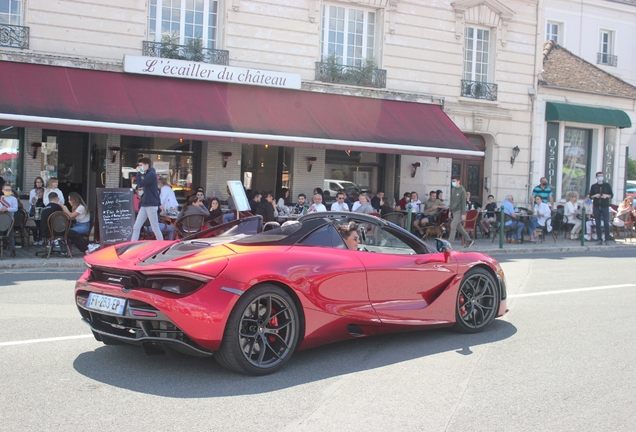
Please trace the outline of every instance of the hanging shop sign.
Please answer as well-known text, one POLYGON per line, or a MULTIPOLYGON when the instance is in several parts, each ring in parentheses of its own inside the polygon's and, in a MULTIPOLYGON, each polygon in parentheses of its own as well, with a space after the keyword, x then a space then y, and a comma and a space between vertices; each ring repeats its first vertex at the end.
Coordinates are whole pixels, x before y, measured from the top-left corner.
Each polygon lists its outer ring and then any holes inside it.
POLYGON ((281 88, 296 89, 301 89, 301 74, 295 74, 257 69, 234 67, 229 66, 172 59, 140 56, 124 55, 124 72, 146 75, 201 80, 281 88))
POLYGON ((544 176, 547 178, 548 184, 551 188, 555 188, 557 180, 557 173, 559 150, 558 146, 559 134, 559 124, 557 123, 548 122, 547 125, 546 151, 544 176))

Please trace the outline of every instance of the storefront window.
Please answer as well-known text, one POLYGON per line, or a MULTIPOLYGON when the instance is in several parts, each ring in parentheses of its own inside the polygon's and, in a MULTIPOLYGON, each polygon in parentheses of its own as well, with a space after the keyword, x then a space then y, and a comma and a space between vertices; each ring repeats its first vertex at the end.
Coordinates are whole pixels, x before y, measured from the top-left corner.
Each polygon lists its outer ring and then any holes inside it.
POLYGON ((185 200, 198 185, 199 173, 197 172, 199 164, 195 162, 199 157, 201 145, 198 141, 164 138, 146 138, 125 136, 121 138, 122 144, 122 163, 120 183, 121 187, 133 187, 136 174, 137 161, 144 156, 151 159, 152 165, 158 176, 164 178, 173 189, 178 199, 185 200))
MULTIPOLYGON (((364 152, 345 150, 326 150, 325 178, 325 189, 328 188, 328 180, 337 180, 351 182, 355 184, 358 191, 375 193, 382 188, 383 168, 385 161, 384 155, 376 153, 364 152)), ((330 196, 334 196, 337 191, 333 189, 329 189, 330 196)))
POLYGON ((590 164, 591 147, 590 136, 591 138, 590 130, 584 129, 565 127, 565 133, 562 172, 562 176, 561 199, 565 199, 568 192, 573 191, 578 192, 579 196, 583 197, 587 194, 588 184, 586 173, 590 164))
POLYGON ((3 181, 11 184, 14 189, 18 189, 16 183, 19 178, 19 129, 12 126, 6 126, 0 125, 0 177, 2 177, 3 181))

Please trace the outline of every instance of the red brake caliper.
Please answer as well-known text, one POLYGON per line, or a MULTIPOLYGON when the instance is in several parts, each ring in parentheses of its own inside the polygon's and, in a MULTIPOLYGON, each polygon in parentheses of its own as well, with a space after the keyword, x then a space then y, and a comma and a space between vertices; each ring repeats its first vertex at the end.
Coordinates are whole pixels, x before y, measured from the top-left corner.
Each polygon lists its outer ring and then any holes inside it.
POLYGON ((465 302, 465 296, 460 294, 459 300, 460 308, 460 316, 462 316, 462 317, 466 314, 466 310, 465 306, 463 306, 465 302))
MULTIPOLYGON (((277 316, 275 316, 269 321, 268 325, 276 327, 277 325, 278 327, 278 320, 277 316)), ((276 339, 274 336, 270 335, 269 334, 268 338, 270 342, 274 343, 276 339)), ((274 310, 273 307, 271 312, 273 316, 276 312, 275 309, 274 310)), ((277 331, 274 333, 278 333, 277 331)))

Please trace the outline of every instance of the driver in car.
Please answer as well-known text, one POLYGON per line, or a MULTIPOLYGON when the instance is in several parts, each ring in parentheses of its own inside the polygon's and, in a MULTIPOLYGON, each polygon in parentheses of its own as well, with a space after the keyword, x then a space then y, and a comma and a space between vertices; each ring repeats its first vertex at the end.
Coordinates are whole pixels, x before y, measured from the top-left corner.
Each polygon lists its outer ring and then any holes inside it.
POLYGON ((358 225, 354 222, 350 222, 349 224, 343 225, 338 225, 337 230, 344 240, 345 243, 350 250, 357 250, 360 242, 360 237, 358 231, 358 225))

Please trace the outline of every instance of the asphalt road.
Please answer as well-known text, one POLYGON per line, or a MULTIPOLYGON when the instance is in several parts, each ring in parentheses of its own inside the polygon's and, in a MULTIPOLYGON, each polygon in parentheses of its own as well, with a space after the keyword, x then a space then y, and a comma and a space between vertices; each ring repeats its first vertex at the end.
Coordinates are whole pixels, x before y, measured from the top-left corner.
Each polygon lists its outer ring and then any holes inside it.
POLYGON ((73 282, 79 272, 3 273, 0 289, 0 431, 220 430, 305 431, 634 431, 632 415, 636 401, 635 332, 636 276, 633 251, 608 251, 581 255, 508 255, 499 257, 508 279, 510 313, 479 335, 461 335, 445 329, 349 341, 297 353, 285 369, 275 375, 253 378, 227 372, 210 359, 197 359, 178 355, 146 357, 138 347, 104 346, 87 336, 88 328, 80 320, 73 302, 73 282))

